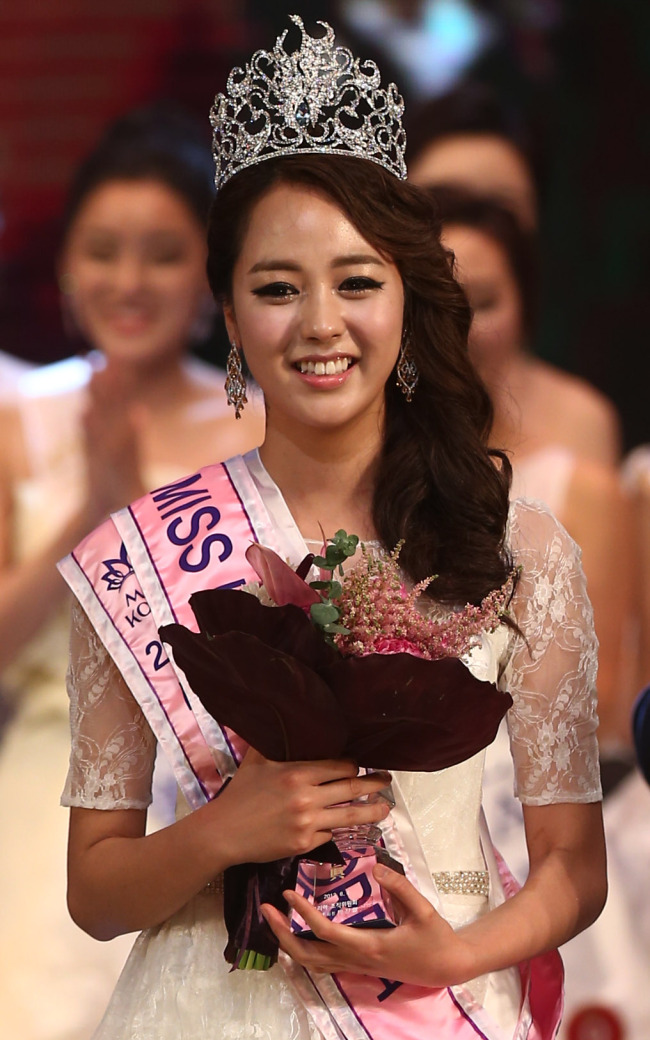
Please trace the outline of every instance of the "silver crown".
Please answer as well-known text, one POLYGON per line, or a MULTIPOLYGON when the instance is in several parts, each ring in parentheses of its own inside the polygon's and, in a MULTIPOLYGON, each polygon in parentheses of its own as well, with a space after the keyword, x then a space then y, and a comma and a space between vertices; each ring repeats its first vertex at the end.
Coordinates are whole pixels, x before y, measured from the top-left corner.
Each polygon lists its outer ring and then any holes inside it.
POLYGON ((290 54, 283 48, 288 29, 277 40, 273 51, 257 50, 244 69, 236 67, 230 72, 225 93, 216 96, 210 119, 213 129, 213 152, 216 166, 215 181, 217 190, 242 169, 279 156, 320 153, 350 155, 373 161, 401 179, 406 179, 405 149, 406 137, 401 121, 404 109, 404 101, 393 83, 381 90, 379 70, 374 62, 355 59, 349 49, 335 46, 334 31, 326 22, 319 22, 326 34, 318 39, 307 35, 300 16, 290 15, 291 21, 300 28, 302 35, 301 47, 290 54))

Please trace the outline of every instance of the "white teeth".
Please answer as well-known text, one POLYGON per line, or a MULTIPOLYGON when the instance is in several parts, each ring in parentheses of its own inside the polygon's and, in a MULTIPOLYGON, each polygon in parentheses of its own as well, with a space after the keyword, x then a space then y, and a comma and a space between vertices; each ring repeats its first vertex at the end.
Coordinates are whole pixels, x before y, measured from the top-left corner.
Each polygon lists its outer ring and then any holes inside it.
POLYGON ((334 360, 330 360, 326 362, 301 361, 298 364, 299 369, 302 374, 314 374, 318 376, 337 374, 341 374, 346 371, 352 362, 349 357, 339 357, 334 360))

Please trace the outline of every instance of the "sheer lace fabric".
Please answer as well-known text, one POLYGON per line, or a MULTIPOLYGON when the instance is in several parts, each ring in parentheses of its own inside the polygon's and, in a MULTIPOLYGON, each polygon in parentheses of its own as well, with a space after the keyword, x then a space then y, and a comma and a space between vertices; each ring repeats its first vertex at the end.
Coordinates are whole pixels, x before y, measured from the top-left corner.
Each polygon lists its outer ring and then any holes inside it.
POLYGON ((75 602, 72 612, 70 655, 67 683, 70 701, 71 747, 70 766, 62 799, 64 805, 100 809, 146 809, 152 802, 151 788, 156 746, 155 738, 140 708, 79 604, 75 602))
POLYGON ((512 612, 522 634, 511 637, 511 648, 501 685, 511 693, 514 702, 507 719, 515 771, 515 792, 525 804, 538 805, 559 802, 590 802, 601 798, 596 731, 598 723, 596 708, 597 643, 579 548, 548 510, 537 503, 517 501, 510 511, 509 542, 515 563, 522 567, 521 578, 512 603, 512 612))
MULTIPOLYGON (((515 564, 523 569, 511 609, 522 635, 509 631, 502 657, 500 685, 511 693, 514 704, 507 715, 518 797, 527 804, 594 801, 600 798, 596 729, 595 685, 598 647, 578 548, 556 519, 542 505, 520 501, 512 505, 508 538, 515 564)), ((93 808, 146 808, 150 803, 155 741, 145 717, 79 605, 74 606, 68 688, 71 704, 72 754, 62 802, 66 805, 93 808)))

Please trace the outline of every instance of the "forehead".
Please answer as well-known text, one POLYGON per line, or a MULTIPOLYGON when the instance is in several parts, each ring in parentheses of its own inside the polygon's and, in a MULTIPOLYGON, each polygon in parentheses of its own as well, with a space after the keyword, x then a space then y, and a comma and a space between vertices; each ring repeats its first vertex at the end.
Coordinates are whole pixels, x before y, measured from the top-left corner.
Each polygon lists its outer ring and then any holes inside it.
POLYGON ((325 195, 306 186, 291 184, 280 184, 272 188, 256 203, 251 212, 243 238, 239 259, 240 264, 247 265, 249 261, 262 255, 285 257, 291 256, 303 260, 322 260, 349 253, 379 254, 355 226, 345 212, 332 200, 325 195))
POLYGON ((481 230, 464 225, 451 223, 443 229, 442 243, 454 253, 456 260, 456 276, 461 281, 479 281, 492 282, 510 275, 508 259, 503 247, 489 235, 481 230))
POLYGON ((201 230, 196 218, 181 195, 162 181, 151 178, 139 180, 110 180, 99 184, 89 192, 81 204, 71 226, 71 233, 79 229, 98 227, 135 230, 169 226, 186 229, 192 227, 201 230))
POLYGON ((494 134, 453 134, 436 141, 426 148, 412 165, 409 178, 415 183, 423 186, 444 183, 459 184, 470 190, 495 196, 505 205, 512 209, 526 227, 534 226, 536 222, 536 189, 531 171, 525 159, 516 147, 506 139, 494 134))

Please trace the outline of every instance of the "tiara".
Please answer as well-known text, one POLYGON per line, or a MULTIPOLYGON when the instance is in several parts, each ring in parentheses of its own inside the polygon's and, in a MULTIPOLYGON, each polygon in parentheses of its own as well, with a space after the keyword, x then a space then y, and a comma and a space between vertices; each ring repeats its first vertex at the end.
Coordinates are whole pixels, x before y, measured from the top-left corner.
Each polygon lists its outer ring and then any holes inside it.
POLYGON ((326 22, 317 22, 326 31, 322 37, 309 36, 299 15, 291 15, 290 20, 301 29, 301 46, 290 54, 284 47, 288 29, 278 38, 272 51, 256 50, 246 68, 236 67, 229 73, 225 94, 218 94, 210 114, 217 191, 240 170, 275 157, 317 153, 349 155, 373 161, 401 179, 406 179, 405 149, 406 137, 401 121, 405 104, 394 83, 381 90, 379 69, 373 61, 355 59, 349 49, 335 46, 334 31, 326 22))

